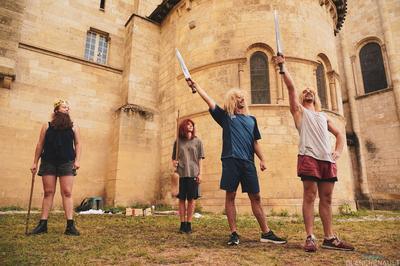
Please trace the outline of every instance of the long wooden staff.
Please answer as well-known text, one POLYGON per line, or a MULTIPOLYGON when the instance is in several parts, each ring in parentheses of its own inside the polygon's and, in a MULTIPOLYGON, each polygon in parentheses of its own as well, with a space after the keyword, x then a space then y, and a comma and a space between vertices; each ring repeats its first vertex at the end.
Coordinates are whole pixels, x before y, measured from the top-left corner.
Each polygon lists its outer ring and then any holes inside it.
POLYGON ((26 221, 26 223, 25 234, 27 235, 29 234, 28 231, 29 222, 31 207, 33 191, 34 187, 35 176, 36 172, 32 173, 32 177, 30 193, 29 201, 28 210, 26 221))
MULTIPOLYGON (((179 189, 179 175, 177 169, 175 169, 175 170, 171 177, 171 191, 172 197, 176 197, 178 195, 179 189)), ((175 160, 178 161, 179 161, 179 117, 180 119, 179 112, 179 108, 178 111, 176 122, 177 127, 176 128, 176 143, 175 147, 176 149, 175 156, 175 160)))

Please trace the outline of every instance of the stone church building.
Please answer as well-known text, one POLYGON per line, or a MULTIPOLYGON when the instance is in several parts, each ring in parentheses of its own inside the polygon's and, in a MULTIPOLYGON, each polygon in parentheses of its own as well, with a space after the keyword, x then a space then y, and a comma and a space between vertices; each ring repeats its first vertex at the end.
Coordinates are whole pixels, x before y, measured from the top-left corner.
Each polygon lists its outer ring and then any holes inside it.
MULTIPOLYGON (((344 204, 374 208, 400 208, 400 44, 400 2, 396 0, 310 0, 294 1, 272 0, 137 0, 0 0, 0 206, 27 206, 31 179, 30 168, 42 124, 49 121, 54 100, 60 98, 70 101, 72 120, 80 127, 83 146, 81 167, 75 180, 73 193, 75 205, 88 196, 102 196, 108 205, 125 206, 136 204, 176 203, 170 197, 171 154, 176 132, 176 121, 178 109, 182 118, 190 117, 195 121, 198 135, 204 143, 205 155, 200 204, 205 211, 223 212, 225 193, 219 189, 222 130, 212 119, 204 102, 187 87, 175 55, 175 47, 180 50, 194 79, 221 105, 226 91, 231 88, 240 88, 247 94, 250 112, 257 117, 262 137, 261 144, 267 163, 267 172, 259 172, 262 200, 266 210, 301 212, 302 186, 296 173, 298 134, 289 111, 287 91, 271 58, 276 54, 273 11, 277 9, 285 57, 298 90, 308 87, 316 88, 322 101, 323 110, 347 138, 347 144, 337 164, 339 180, 335 187, 333 205, 335 209, 344 204)), ((33 197, 33 206, 40 207, 43 194, 41 180, 37 177, 33 197)), ((250 205, 246 194, 238 193, 238 212, 250 212, 250 205)), ((56 206, 60 206, 60 196, 56 195, 56 206)))

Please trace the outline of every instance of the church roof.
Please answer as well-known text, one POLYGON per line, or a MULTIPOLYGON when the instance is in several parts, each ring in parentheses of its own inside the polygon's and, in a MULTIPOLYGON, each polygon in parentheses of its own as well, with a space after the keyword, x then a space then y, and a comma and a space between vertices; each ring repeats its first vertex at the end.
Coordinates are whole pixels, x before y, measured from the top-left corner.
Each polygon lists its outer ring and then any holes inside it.
MULTIPOLYGON (((148 18, 158 23, 162 23, 162 22, 173 8, 181 1, 179 0, 163 0, 161 4, 157 6, 157 8, 152 12, 148 18)), ((338 18, 336 26, 335 33, 339 32, 339 31, 343 25, 347 11, 347 0, 333 0, 334 3, 336 7, 338 15, 338 18)))
POLYGON ((180 2, 180 0, 163 0, 161 4, 158 5, 156 9, 152 12, 148 18, 158 23, 161 23, 166 17, 169 13, 174 7, 174 6, 180 2))

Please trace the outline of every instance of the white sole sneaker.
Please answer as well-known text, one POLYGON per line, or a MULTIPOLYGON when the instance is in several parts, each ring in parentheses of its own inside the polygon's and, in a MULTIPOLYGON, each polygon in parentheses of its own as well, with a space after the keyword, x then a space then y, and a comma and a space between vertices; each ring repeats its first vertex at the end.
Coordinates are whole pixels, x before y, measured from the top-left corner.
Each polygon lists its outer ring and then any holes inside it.
POLYGON ((260 242, 269 243, 280 244, 284 244, 288 242, 285 240, 280 241, 272 240, 268 239, 260 238, 260 242))

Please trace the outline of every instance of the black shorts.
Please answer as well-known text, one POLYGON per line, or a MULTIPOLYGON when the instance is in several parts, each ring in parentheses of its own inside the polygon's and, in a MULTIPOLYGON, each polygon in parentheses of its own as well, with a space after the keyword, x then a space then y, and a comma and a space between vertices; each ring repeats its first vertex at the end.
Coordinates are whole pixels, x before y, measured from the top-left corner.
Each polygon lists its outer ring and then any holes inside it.
POLYGON ((240 182, 242 188, 242 192, 245 193, 245 192, 253 194, 254 193, 259 193, 260 191, 257 173, 254 163, 249 161, 233 158, 222 159, 222 175, 220 183, 220 188, 228 192, 236 192, 236 191, 240 182))
POLYGON ((318 178, 314 176, 308 176, 302 175, 300 177, 302 182, 303 181, 311 181, 319 183, 329 182, 333 183, 338 181, 337 177, 321 179, 322 178, 318 178))
POLYGON ((181 200, 187 200, 198 199, 199 197, 198 188, 198 184, 196 180, 196 177, 180 177, 179 182, 179 193, 177 197, 181 200))
POLYGON ((45 161, 41 161, 41 162, 38 173, 39 176, 43 176, 50 175, 58 177, 63 176, 77 176, 76 169, 74 169, 74 162, 72 161, 65 163, 58 164, 52 163, 45 161))

